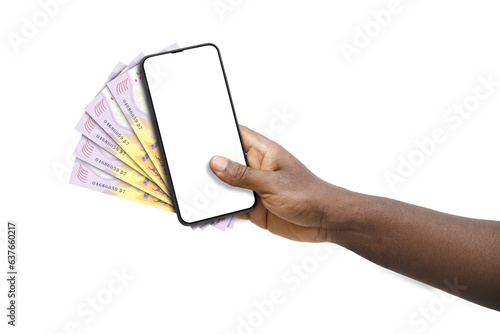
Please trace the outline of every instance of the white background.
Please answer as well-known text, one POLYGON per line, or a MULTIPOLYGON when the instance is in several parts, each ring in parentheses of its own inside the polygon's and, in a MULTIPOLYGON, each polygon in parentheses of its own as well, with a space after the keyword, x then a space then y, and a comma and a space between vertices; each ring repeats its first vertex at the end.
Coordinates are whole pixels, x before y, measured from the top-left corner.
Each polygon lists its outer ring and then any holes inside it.
MULTIPOLYGON (((272 1, 254 0, 230 1, 231 10, 220 16, 210 1, 71 1, 61 5, 40 30, 15 50, 7 34, 21 34, 24 18, 32 22, 43 9, 37 1, 2 1, 0 16, 2 28, 1 196, 0 209, 2 255, 5 249, 6 219, 18 221, 20 237, 19 326, 12 333, 238 333, 449 333, 498 333, 498 313, 461 300, 442 302, 442 293, 376 266, 339 247, 332 245, 333 253, 318 264, 312 257, 317 245, 295 243, 264 232, 250 223, 238 222, 234 229, 224 233, 212 228, 202 232, 181 226, 172 214, 67 184, 70 173, 57 174, 55 167, 71 166, 68 157, 80 136, 72 129, 118 59, 128 63, 138 52, 153 53, 177 41, 182 47, 209 41, 220 46, 240 123, 272 136, 322 178, 352 190, 395 198, 446 212, 473 217, 500 219, 499 198, 500 87, 455 130, 441 119, 446 110, 474 93, 480 75, 500 80, 499 9, 495 0, 457 1, 401 0, 402 11, 348 62, 340 47, 342 42, 353 44, 357 27, 362 29, 373 20, 369 12, 385 9, 390 1, 272 1), (392 191, 383 175, 398 168, 398 156, 408 157, 416 148, 415 141, 428 138, 435 127, 444 128, 448 138, 408 177, 392 191), (114 294, 92 321, 76 311, 88 298, 108 296, 106 290, 116 269, 134 277, 121 292, 114 294), (263 316, 254 304, 268 298, 276 288, 284 293, 285 301, 263 316), (310 272, 297 289, 282 277, 291 277, 290 268, 305 264, 310 272), (276 111, 293 113, 294 118, 276 124, 276 111), (257 327, 237 327, 250 318, 257 327), (427 320, 420 314, 430 312, 427 320)), ((6 305, 6 282, 2 278, 0 305, 6 305)), ((6 318, 2 310, 2 333, 6 332, 6 318)), ((6 260, 4 254, 0 260, 4 271, 6 260)))

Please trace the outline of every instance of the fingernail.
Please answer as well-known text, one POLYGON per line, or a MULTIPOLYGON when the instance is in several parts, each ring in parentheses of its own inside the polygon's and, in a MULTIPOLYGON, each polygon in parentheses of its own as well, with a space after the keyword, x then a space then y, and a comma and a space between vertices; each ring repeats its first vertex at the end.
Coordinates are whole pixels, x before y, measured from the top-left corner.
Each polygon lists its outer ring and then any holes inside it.
POLYGON ((225 170, 228 163, 228 159, 218 156, 216 156, 212 158, 212 166, 215 172, 222 172, 225 170))

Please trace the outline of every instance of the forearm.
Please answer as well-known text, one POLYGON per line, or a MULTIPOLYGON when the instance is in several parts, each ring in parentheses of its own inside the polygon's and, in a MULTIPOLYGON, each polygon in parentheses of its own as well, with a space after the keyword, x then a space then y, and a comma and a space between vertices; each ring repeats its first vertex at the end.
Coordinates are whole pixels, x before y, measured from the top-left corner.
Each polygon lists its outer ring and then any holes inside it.
POLYGON ((332 241, 384 267, 435 287, 458 295, 463 298, 500 311, 500 222, 465 218, 446 214, 388 199, 352 193, 343 202, 346 219, 342 222, 334 222, 335 226, 332 241))

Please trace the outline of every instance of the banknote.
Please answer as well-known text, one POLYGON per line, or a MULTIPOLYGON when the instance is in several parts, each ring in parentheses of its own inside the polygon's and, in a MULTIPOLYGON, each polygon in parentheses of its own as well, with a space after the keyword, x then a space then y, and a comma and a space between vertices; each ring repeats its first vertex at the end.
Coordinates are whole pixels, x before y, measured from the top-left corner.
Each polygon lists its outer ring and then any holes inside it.
POLYGON ((120 73, 124 71, 127 67, 125 64, 120 61, 119 61, 115 67, 109 75, 105 83, 101 89, 105 87, 107 83, 117 77, 120 73))
POLYGON ((108 81, 112 80, 119 74, 124 70, 126 69, 126 65, 123 62, 119 61, 108 77, 107 80, 108 81))
MULTIPOLYGON (((119 145, 115 146, 115 150, 125 159, 127 163, 131 161, 121 153, 124 151, 127 153, 134 152, 140 152, 140 161, 138 156, 130 157, 135 164, 131 164, 131 167, 135 168, 140 165, 139 172, 147 175, 158 184, 164 192, 168 193, 168 191, 164 178, 163 180, 152 163, 149 157, 138 140, 137 140, 132 136, 123 142, 125 145, 137 143, 139 145, 133 145, 130 147, 125 147, 125 150, 118 150, 119 145), (134 150, 134 148, 138 148, 138 150, 134 150)), ((118 63, 108 77, 108 82, 113 79, 118 75, 124 72, 128 68, 133 68, 144 58, 145 54, 141 52, 127 67, 121 62, 118 63)), ((103 87, 94 100, 100 96, 98 95, 109 95, 107 91, 107 86, 103 87)), ((84 123, 87 127, 92 126, 92 121, 85 119, 86 123, 84 123)), ((101 141, 103 143, 104 137, 101 136, 101 141)), ((78 125, 81 125, 81 119, 78 125)), ((105 131, 109 134, 112 134, 108 131, 105 131)), ((112 102, 110 106, 114 106, 112 102)), ((84 114, 82 118, 86 118, 84 114)))
POLYGON ((107 83, 121 73, 126 69, 127 69, 127 65, 126 65, 120 61, 119 61, 113 70, 109 75, 105 82, 101 87, 99 90, 99 91, 106 87, 107 83))
MULTIPOLYGON (((152 174, 160 178, 161 187, 148 179, 144 164, 139 162, 146 156, 142 156, 140 161, 131 157, 113 138, 118 139, 115 129, 121 129, 111 125, 110 130, 115 136, 104 130, 99 123, 86 112, 75 128, 83 135, 75 151, 76 159, 71 178, 70 183, 83 187, 159 208, 169 211, 174 212, 171 200, 164 188, 164 181, 157 171, 152 174), (94 163, 89 165, 85 160, 94 163), (154 190, 147 188, 154 186, 154 190), (98 150, 99 155, 94 154, 98 150), (106 173, 103 169, 111 173, 106 173), (130 175, 134 176, 128 179, 130 175), (159 195, 162 190, 163 194, 159 195), (121 180, 118 176, 122 176, 121 180)), ((119 62, 108 77, 108 81, 112 80, 129 69, 133 69, 143 58, 145 54, 141 53, 127 66, 119 62)), ((192 229, 200 227, 203 231, 209 226, 215 227, 222 231, 234 227, 235 217, 231 217, 207 223, 192 229)), ((157 151, 150 151, 158 154, 158 168, 162 169, 161 157, 157 151)), ((177 44, 173 44, 165 50, 178 48, 177 44)), ((112 93, 105 92, 109 98, 113 101, 112 93)), ((151 164, 147 164, 148 172, 152 173, 151 164)), ((107 89, 106 85, 97 96, 102 94, 107 89)), ((117 140, 128 147, 125 141, 117 140)), ((143 147, 139 139, 139 149, 143 147)), ((148 153, 143 149, 141 153, 148 153)), ((122 122, 124 118, 118 117, 122 122)), ((118 121, 120 125, 125 124, 118 121)), ((157 169, 153 163, 153 168, 157 169)), ((144 94, 144 91, 138 93, 144 94)))
MULTIPOLYGON (((211 225, 210 221, 209 223, 207 223, 200 225, 199 228, 203 231, 210 226, 211 226, 211 225)), ((198 227, 193 227, 193 230, 197 229, 198 227)))
POLYGON ((204 231, 207 227, 212 226, 222 231, 224 231, 228 228, 234 228, 236 218, 235 216, 231 216, 231 217, 219 219, 200 225, 196 226, 192 226, 192 229, 195 230, 199 228, 203 231, 204 231))
MULTIPOLYGON (((162 179, 166 182, 166 172, 163 163, 162 154, 158 142, 158 138, 151 119, 151 112, 145 96, 145 89, 143 79, 138 65, 123 72, 114 79, 108 82, 107 86, 111 92, 122 112, 143 146, 162 179)), ((179 48, 176 43, 162 51, 166 51, 179 48)))
POLYGON ((121 160, 128 165, 134 169, 138 172, 145 175, 145 173, 139 165, 133 161, 133 160, 110 136, 85 112, 84 113, 80 120, 76 126, 75 129, 83 135, 90 139, 115 157, 121 160))
POLYGON ((235 223, 237 218, 235 217, 237 216, 233 216, 232 218, 231 216, 231 219, 228 225, 228 228, 232 228, 230 229, 234 228, 235 223))
POLYGON ((164 191, 142 174, 133 169, 122 161, 116 158, 101 148, 95 143, 86 137, 82 135, 74 151, 73 155, 83 161, 119 179, 165 202, 169 204, 173 204, 171 200, 164 191))
POLYGON ((148 194, 123 181, 92 166, 77 158, 76 158, 73 170, 70 179, 70 183, 79 186, 117 197, 126 199, 158 208, 172 212, 174 211, 173 207, 169 204, 160 200, 155 197, 148 194))
POLYGON ((96 123, 100 125, 109 136, 115 140, 118 144, 146 174, 152 181, 159 185, 164 192, 168 193, 166 185, 164 181, 155 167, 152 161, 132 129, 125 118, 116 101, 107 87, 106 87, 85 107, 85 111, 89 114, 96 123))
MULTIPOLYGON (((145 56, 145 54, 141 52, 133 61, 128 64, 127 69, 122 69, 121 73, 122 72, 123 72, 136 66, 140 63, 145 56)), ((108 82, 112 80, 118 76, 119 72, 118 74, 114 76, 115 77, 109 79, 108 82)))
POLYGON ((221 230, 221 231, 225 231, 226 230, 228 226, 230 221, 233 217, 229 217, 231 218, 227 218, 219 219, 215 221, 211 222, 211 225, 221 230))

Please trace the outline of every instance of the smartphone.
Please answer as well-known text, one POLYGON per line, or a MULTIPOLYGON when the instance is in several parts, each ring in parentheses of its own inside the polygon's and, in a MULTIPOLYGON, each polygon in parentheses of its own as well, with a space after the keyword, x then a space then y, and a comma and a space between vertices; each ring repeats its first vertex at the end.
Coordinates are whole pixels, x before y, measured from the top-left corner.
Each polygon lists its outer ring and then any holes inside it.
POLYGON ((157 132, 158 140, 162 148, 169 188, 179 221, 184 225, 195 225, 249 211, 255 206, 256 196, 253 191, 230 186, 218 179, 209 167, 209 160, 215 155, 223 156, 244 165, 248 165, 228 84, 220 52, 216 45, 208 43, 146 56, 140 65, 147 88, 147 97, 157 132))

